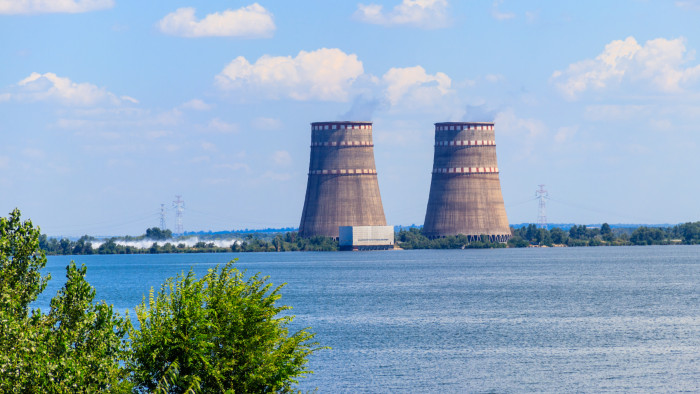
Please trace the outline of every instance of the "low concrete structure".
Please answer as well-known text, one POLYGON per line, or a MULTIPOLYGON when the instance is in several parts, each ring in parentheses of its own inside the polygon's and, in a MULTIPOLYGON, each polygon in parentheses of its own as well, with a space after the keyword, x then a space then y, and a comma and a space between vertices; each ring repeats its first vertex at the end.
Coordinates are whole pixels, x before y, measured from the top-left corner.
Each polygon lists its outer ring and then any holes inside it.
POLYGON ((340 250, 388 250, 394 248, 394 226, 339 226, 339 244, 340 250))

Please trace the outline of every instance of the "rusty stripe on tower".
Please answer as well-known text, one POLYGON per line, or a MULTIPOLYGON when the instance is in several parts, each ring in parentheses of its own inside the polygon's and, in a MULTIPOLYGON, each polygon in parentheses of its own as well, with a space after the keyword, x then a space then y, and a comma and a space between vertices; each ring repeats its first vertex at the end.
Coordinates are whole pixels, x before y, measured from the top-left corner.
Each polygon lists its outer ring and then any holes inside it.
POLYGON ((511 235, 502 195, 497 162, 494 123, 490 122, 444 122, 435 124, 435 146, 431 185, 423 232, 427 236, 431 238, 462 234, 467 236, 471 241, 479 239, 483 235, 487 235, 490 241, 506 242, 511 235))
POLYGON ((339 121, 341 122, 316 122, 311 124, 311 146, 310 161, 306 194, 299 231, 301 237, 306 237, 320 235, 339 238, 339 226, 385 226, 386 222, 379 190, 373 150, 371 122, 339 121))

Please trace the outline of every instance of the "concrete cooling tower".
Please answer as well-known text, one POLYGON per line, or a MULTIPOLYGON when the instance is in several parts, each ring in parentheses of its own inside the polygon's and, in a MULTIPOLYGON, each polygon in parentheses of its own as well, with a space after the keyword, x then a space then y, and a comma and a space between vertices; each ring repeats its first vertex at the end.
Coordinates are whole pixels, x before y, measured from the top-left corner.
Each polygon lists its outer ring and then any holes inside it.
POLYGON ((302 237, 320 235, 339 238, 339 226, 385 226, 386 222, 379 190, 373 150, 372 123, 368 122, 340 121, 342 122, 316 122, 311 124, 312 131, 310 161, 307 188, 299 232, 302 237))
POLYGON ((435 141, 434 160, 431 185, 423 231, 426 236, 433 238, 453 235, 464 234, 472 241, 481 239, 480 235, 487 235, 491 242, 506 242, 511 235, 501 192, 496 152, 494 122, 444 122, 435 124, 435 141))

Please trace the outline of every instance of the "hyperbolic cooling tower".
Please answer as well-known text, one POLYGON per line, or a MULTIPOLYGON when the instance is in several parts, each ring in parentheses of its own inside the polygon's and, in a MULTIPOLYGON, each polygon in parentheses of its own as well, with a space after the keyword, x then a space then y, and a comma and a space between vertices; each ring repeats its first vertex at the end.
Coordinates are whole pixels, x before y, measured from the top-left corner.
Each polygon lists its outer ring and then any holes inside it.
POLYGON ((501 192, 495 142, 494 122, 444 122, 435 124, 435 147, 431 186, 423 231, 430 238, 461 234, 467 235, 470 241, 479 240, 481 235, 488 235, 489 241, 506 242, 511 235, 501 192))
POLYGON ((385 226, 386 222, 379 190, 374 158, 372 136, 372 122, 343 121, 341 122, 316 122, 311 124, 312 128, 310 163, 305 201, 299 231, 300 236, 305 237, 320 235, 339 238, 339 226, 385 226))

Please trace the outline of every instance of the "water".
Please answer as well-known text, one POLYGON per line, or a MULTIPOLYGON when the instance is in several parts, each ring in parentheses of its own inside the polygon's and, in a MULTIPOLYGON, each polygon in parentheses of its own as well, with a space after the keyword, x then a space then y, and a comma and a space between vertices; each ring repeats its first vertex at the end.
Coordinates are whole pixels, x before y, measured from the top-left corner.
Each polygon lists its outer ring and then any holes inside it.
POLYGON ((118 311, 132 310, 153 285, 156 289, 165 278, 193 268, 200 276, 211 267, 239 256, 238 267, 269 275, 274 284, 288 283, 283 290, 282 303, 293 306, 296 327, 312 327, 318 341, 333 348, 313 355, 309 366, 316 373, 301 381, 300 390, 319 388, 319 392, 572 392, 628 391, 637 392, 700 391, 700 246, 664 247, 624 247, 368 252, 153 255, 50 257, 47 267, 54 277, 39 304, 45 308, 49 299, 64 282, 64 268, 71 258, 88 266, 88 279, 98 292, 98 298, 113 304, 118 311))

